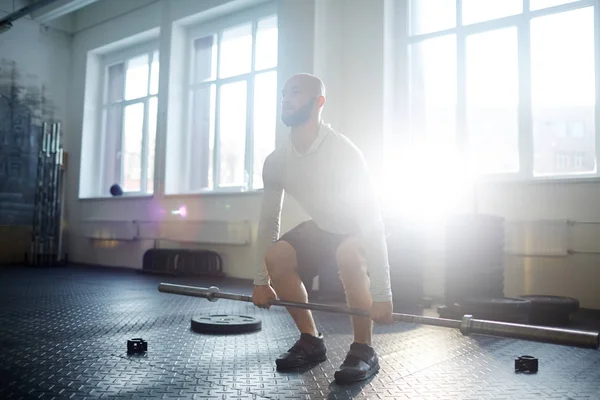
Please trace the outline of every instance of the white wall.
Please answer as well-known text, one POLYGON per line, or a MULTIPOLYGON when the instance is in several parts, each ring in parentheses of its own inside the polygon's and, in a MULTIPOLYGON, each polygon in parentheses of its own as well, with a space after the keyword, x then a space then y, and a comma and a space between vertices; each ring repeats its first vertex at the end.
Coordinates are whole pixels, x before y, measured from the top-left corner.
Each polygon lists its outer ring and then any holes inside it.
MULTIPOLYGON (((205 2, 177 0, 147 1, 135 1, 140 7, 132 7, 130 3, 111 0, 105 0, 79 12, 75 17, 75 24, 79 32, 74 36, 73 53, 72 96, 69 103, 72 111, 68 126, 81 130, 83 124, 87 53, 99 47, 158 27, 161 32, 161 58, 159 114, 157 141, 157 177, 159 181, 164 179, 165 146, 168 147, 166 135, 169 97, 171 92, 168 82, 170 74, 168 63, 173 22, 185 17, 208 11, 216 16, 215 10, 223 12, 228 11, 237 3, 246 7, 257 2, 245 1, 234 2, 226 0, 205 2)), ((68 171, 67 201, 69 228, 67 238, 70 259, 75 261, 98 264, 140 268, 144 252, 155 244, 151 241, 129 242, 92 242, 80 236, 79 222, 84 219, 131 220, 153 220, 157 207, 172 211, 183 205, 187 207, 189 219, 207 218, 228 221, 249 220, 252 224, 252 235, 256 236, 260 194, 217 195, 164 197, 157 195, 153 198, 118 198, 78 200, 80 172, 76 167, 68 171)), ((314 11, 313 1, 284 0, 279 2, 280 40, 280 79, 300 71, 312 72, 313 40, 312 28, 314 11)), ((251 278, 255 252, 252 246, 240 247, 200 246, 221 251, 225 264, 225 272, 232 276, 251 278)), ((305 217, 294 201, 287 201, 284 207, 283 230, 287 230, 305 217)), ((72 151, 71 165, 76 166, 80 164, 82 139, 81 135, 73 135, 65 145, 72 151)), ((160 243, 161 246, 179 246, 174 243, 160 243)), ((283 134, 279 125, 279 137, 283 134)))
MULTIPOLYGON (((314 72, 324 79, 328 87, 328 102, 324 116, 356 142, 364 151, 375 173, 382 171, 384 140, 387 134, 400 131, 394 106, 399 104, 395 91, 390 89, 393 80, 405 72, 404 66, 384 51, 403 44, 399 34, 405 27, 390 24, 390 12, 397 12, 391 0, 280 0, 279 5, 280 35, 280 83, 294 72, 314 72)), ((76 33, 74 41, 71 100, 69 106, 73 111, 69 123, 70 130, 81 129, 82 123, 86 52, 101 45, 159 26, 161 33, 161 100, 158 137, 157 174, 162 179, 166 138, 169 95, 167 59, 173 21, 222 4, 230 7, 238 2, 222 0, 200 2, 192 0, 133 0, 129 2, 105 0, 75 14, 76 33)), ((77 200, 80 136, 74 135, 69 140, 73 168, 69 169, 68 203, 70 231, 69 248, 71 258, 78 261, 140 268, 144 251, 154 244, 150 242, 109 242, 93 244, 77 235, 77 222, 85 218, 100 218, 116 220, 148 219, 154 208, 175 209, 185 204, 191 218, 206 218, 226 220, 250 220, 254 238, 261 195, 255 194, 187 196, 147 199, 127 199, 77 200)), ((479 187, 475 204, 468 192, 462 202, 462 210, 472 211, 474 203, 480 212, 496 213, 510 219, 567 218, 583 221, 600 221, 600 206, 596 205, 600 189, 598 183, 558 183, 529 185, 520 184, 484 185, 479 187)), ((583 307, 600 308, 598 255, 577 254, 561 258, 506 257, 506 295, 545 293, 578 297, 583 307)), ((430 251, 425 272, 425 290, 428 295, 443 296, 443 238, 441 225, 429 224, 424 232, 430 251)), ((220 251, 224 256, 226 272, 232 276, 251 278, 254 259, 253 247, 205 246, 220 251)), ((283 232, 306 217, 294 201, 287 199, 284 207, 283 232)), ((589 225, 584 233, 580 227, 572 246, 594 248, 595 225, 589 225)), ((428 195, 427 203, 435 207, 448 201, 444 192, 428 195)), ((419 196, 412 187, 400 186, 400 197, 419 196)), ((279 138, 286 134, 281 124, 277 127, 279 138)), ((431 181, 424 186, 440 186, 442 182, 431 181)), ((177 246, 173 242, 163 246, 177 246)))

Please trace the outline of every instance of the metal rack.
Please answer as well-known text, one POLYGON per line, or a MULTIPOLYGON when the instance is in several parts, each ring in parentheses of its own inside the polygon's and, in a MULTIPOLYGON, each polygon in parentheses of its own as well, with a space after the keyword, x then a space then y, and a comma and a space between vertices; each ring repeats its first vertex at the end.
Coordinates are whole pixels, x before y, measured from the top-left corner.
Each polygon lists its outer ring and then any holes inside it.
POLYGON ((43 123, 38 154, 34 217, 33 221, 32 238, 28 260, 29 264, 38 266, 45 265, 55 265, 66 261, 62 254, 62 186, 63 164, 63 150, 60 143, 61 129, 60 123, 43 123))

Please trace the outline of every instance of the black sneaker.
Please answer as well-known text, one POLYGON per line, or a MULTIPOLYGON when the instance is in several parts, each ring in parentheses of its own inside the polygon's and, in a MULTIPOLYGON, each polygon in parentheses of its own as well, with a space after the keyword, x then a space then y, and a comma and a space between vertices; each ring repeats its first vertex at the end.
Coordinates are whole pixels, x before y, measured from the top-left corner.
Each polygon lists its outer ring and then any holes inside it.
POLYGON ((368 378, 379 371, 378 357, 374 349, 370 346, 366 344, 353 343, 351 346, 346 358, 338 370, 335 372, 334 377, 337 383, 345 383, 361 381, 368 378))
POLYGON ((311 364, 321 362, 326 360, 326 349, 322 334, 316 337, 306 333, 302 333, 299 340, 285 353, 281 354, 276 360, 277 369, 291 369, 304 367, 311 364))

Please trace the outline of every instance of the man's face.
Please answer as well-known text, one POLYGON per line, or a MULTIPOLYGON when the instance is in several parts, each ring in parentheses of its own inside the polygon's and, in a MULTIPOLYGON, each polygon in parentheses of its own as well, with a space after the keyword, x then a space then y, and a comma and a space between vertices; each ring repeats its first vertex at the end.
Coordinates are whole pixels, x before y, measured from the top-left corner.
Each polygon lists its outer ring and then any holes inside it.
POLYGON ((296 81, 292 80, 286 84, 282 93, 282 121, 287 127, 301 125, 309 121, 315 110, 316 97, 300 86, 296 81))

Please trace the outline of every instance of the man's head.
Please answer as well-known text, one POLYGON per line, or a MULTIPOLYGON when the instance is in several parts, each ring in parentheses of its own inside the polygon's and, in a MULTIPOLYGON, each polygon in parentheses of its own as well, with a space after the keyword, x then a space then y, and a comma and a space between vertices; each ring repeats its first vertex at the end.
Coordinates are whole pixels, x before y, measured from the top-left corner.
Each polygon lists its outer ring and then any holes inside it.
POLYGON ((318 121, 323 107, 325 103, 325 87, 322 81, 314 75, 308 74, 298 74, 291 77, 286 83, 282 92, 282 121, 286 126, 290 127, 302 125, 312 120, 318 121))

